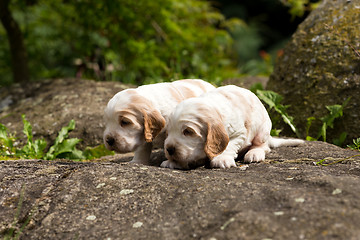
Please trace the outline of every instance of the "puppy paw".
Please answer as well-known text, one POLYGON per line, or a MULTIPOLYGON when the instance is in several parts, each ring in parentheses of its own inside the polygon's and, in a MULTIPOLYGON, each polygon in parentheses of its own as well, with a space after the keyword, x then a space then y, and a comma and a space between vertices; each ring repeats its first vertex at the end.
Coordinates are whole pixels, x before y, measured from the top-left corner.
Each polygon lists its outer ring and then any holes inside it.
POLYGON ((168 160, 164 161, 163 161, 160 166, 160 167, 174 169, 182 169, 180 166, 173 162, 168 160))
POLYGON ((248 163, 255 162, 260 162, 264 160, 265 160, 265 151, 263 149, 259 148, 255 148, 250 150, 245 154, 244 158, 244 162, 248 163))
POLYGON ((129 163, 130 163, 134 164, 132 163, 138 164, 149 165, 147 161, 144 161, 136 159, 132 159, 129 163))
POLYGON ((236 164, 234 159, 230 157, 223 158, 225 157, 219 158, 221 157, 217 158, 215 157, 214 159, 210 161, 210 167, 213 168, 223 168, 223 169, 232 167, 236 167, 236 164))

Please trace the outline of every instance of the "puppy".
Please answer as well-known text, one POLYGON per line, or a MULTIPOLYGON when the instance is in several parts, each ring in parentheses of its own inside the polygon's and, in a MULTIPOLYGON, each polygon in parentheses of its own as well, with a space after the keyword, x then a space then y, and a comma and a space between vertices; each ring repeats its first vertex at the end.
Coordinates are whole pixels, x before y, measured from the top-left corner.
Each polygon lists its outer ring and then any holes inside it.
POLYGON ((167 137, 165 141, 165 154, 168 160, 162 163, 161 167, 184 169, 194 168, 210 162, 210 167, 226 168, 235 167, 235 160, 240 152, 245 152, 244 161, 248 163, 253 162, 259 162, 265 160, 265 153, 270 152, 270 147, 289 146, 295 146, 303 143, 303 140, 297 139, 288 139, 272 138, 270 135, 272 124, 268 114, 265 108, 259 99, 251 91, 235 86, 230 85, 215 89, 196 98, 189 99, 181 102, 170 116, 167 127, 167 137))
POLYGON ((163 147, 165 135, 163 130, 167 121, 168 117, 178 103, 188 98, 195 97, 216 87, 202 80, 196 79, 188 79, 186 80, 180 80, 169 83, 161 83, 141 86, 135 89, 127 89, 117 93, 108 103, 104 115, 106 126, 103 137, 104 143, 109 150, 113 150, 120 153, 135 152, 134 157, 131 162, 145 164, 149 164, 150 155, 153 145, 157 147, 163 147))

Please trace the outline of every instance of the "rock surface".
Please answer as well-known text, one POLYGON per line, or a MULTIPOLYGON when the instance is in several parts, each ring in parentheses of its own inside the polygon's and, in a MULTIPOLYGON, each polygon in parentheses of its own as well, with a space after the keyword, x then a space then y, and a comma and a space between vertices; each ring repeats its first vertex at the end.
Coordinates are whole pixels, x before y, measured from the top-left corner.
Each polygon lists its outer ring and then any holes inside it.
MULTIPOLYGON (((307 118, 313 116, 318 119, 328 114, 327 105, 342 104, 348 97, 352 97, 345 110, 342 119, 335 122, 334 129, 328 129, 329 140, 336 138, 343 132, 348 132, 347 144, 353 139, 359 137, 360 129, 359 121, 360 105, 360 27, 360 0, 345 1, 341 0, 324 0, 317 9, 313 11, 299 27, 284 50, 284 54, 278 61, 267 85, 268 89, 274 90, 284 96, 284 103, 292 106, 288 109, 289 115, 294 116, 295 123, 304 136, 307 118)), ((310 129, 310 135, 316 138, 320 125, 319 120, 317 125, 310 129)))
MULTIPOLYGON (((201 239, 357 239, 360 234, 360 161, 359 152, 340 148, 330 144, 319 142, 308 142, 302 146, 275 148, 263 163, 246 165, 238 161, 237 167, 224 170, 200 168, 189 171, 164 169, 157 167, 165 159, 162 150, 153 151, 152 166, 129 164, 132 154, 110 156, 88 162, 26 160, 10 161, 0 161, 0 239, 18 235, 22 239, 201 239), (327 166, 313 165, 325 159, 323 163, 335 163, 327 166)), ((35 138, 43 136, 50 140, 55 138, 57 132, 72 119, 76 120, 77 126, 71 137, 83 138, 83 146, 96 145, 102 143, 102 112, 109 98, 118 91, 127 87, 118 83, 107 83, 69 79, 59 79, 34 84, 27 87, 15 87, 0 92, 1 98, 0 122, 21 134, 22 129, 21 114, 25 114, 36 132, 35 138)))
POLYGON ((72 118, 76 123, 75 131, 71 132, 70 137, 76 137, 82 139, 80 146, 95 146, 102 143, 102 135, 104 130, 103 113, 106 104, 115 93, 129 87, 129 85, 125 85, 117 82, 98 82, 90 80, 76 79, 53 79, 44 81, 32 83, 22 86, 15 85, 8 89, 1 89, 0 98, 0 123, 4 124, 11 132, 16 132, 19 138, 25 137, 22 133, 23 125, 21 118, 22 113, 26 115, 26 119, 30 122, 33 128, 35 138, 44 137, 48 143, 53 143, 60 129, 68 124, 72 118))
MULTIPOLYGON (((11 228, 23 229, 19 231, 21 239, 192 239, 357 239, 360 235, 360 157, 355 157, 343 160, 360 152, 343 149, 323 142, 309 142, 299 147, 282 147, 272 151, 264 163, 244 165, 238 162, 238 167, 224 170, 200 168, 189 171, 173 170, 127 163, 130 158, 118 155, 89 162, 48 161, 29 160, 0 162, 0 237, 8 236, 11 228), (339 160, 345 161, 326 166, 313 165, 324 157, 329 164, 339 160)), ((159 163, 164 158, 163 153, 159 151, 153 155, 159 163)))

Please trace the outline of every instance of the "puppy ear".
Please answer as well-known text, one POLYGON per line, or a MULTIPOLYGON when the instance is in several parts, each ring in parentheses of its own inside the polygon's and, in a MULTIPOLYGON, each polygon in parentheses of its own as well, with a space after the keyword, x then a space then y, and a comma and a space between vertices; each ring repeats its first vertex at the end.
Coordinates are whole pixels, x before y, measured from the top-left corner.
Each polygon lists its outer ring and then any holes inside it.
POLYGON ((159 111, 155 110, 150 112, 149 113, 144 110, 141 112, 143 113, 144 123, 144 135, 146 142, 152 142, 154 138, 158 135, 165 126, 165 122, 166 123, 164 118, 159 111))
POLYGON ((207 123, 208 127, 208 130, 207 137, 205 145, 204 150, 208 158, 211 160, 215 157, 223 152, 226 148, 229 142, 229 138, 224 126, 220 123, 207 123))

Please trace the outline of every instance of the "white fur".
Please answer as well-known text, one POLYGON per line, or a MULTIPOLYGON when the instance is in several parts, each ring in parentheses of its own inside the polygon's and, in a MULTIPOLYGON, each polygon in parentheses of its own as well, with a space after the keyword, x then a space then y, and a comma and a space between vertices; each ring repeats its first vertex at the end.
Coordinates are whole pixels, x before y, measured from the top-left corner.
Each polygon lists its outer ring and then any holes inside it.
POLYGON ((184 80, 180 80, 169 83, 161 83, 141 86, 137 88, 127 89, 120 92, 113 96, 108 103, 104 113, 104 117, 106 124, 106 128, 104 132, 104 144, 109 149, 122 153, 136 151, 132 162, 148 164, 153 145, 159 147, 163 147, 165 136, 164 132, 162 128, 168 117, 178 103, 190 97, 196 97, 207 91, 214 89, 215 87, 205 81, 197 79, 188 79, 184 80), (148 139, 144 136, 146 130, 144 126, 147 117, 150 118, 149 122, 150 126, 148 139), (161 129, 151 129, 154 124, 161 129))
POLYGON ((179 104, 170 116, 167 128, 168 135, 165 141, 165 153, 168 160, 161 164, 162 167, 185 169, 205 164, 210 159, 210 167, 226 168, 235 167, 235 160, 240 152, 247 151, 244 157, 244 162, 259 162, 265 160, 265 154, 270 151, 270 147, 289 146, 295 146, 303 143, 303 140, 297 139, 287 139, 271 138, 270 133, 272 125, 271 121, 265 108, 259 99, 251 91, 235 86, 231 85, 218 88, 214 90, 204 94, 199 97, 186 100, 179 104), (213 153, 207 149, 207 145, 212 146, 212 141, 216 151, 213 153), (216 133, 216 137, 211 138, 212 134, 208 135, 210 130, 216 133), (172 148, 176 148, 172 154, 167 151, 172 148), (216 148, 221 145, 218 150, 216 148))

